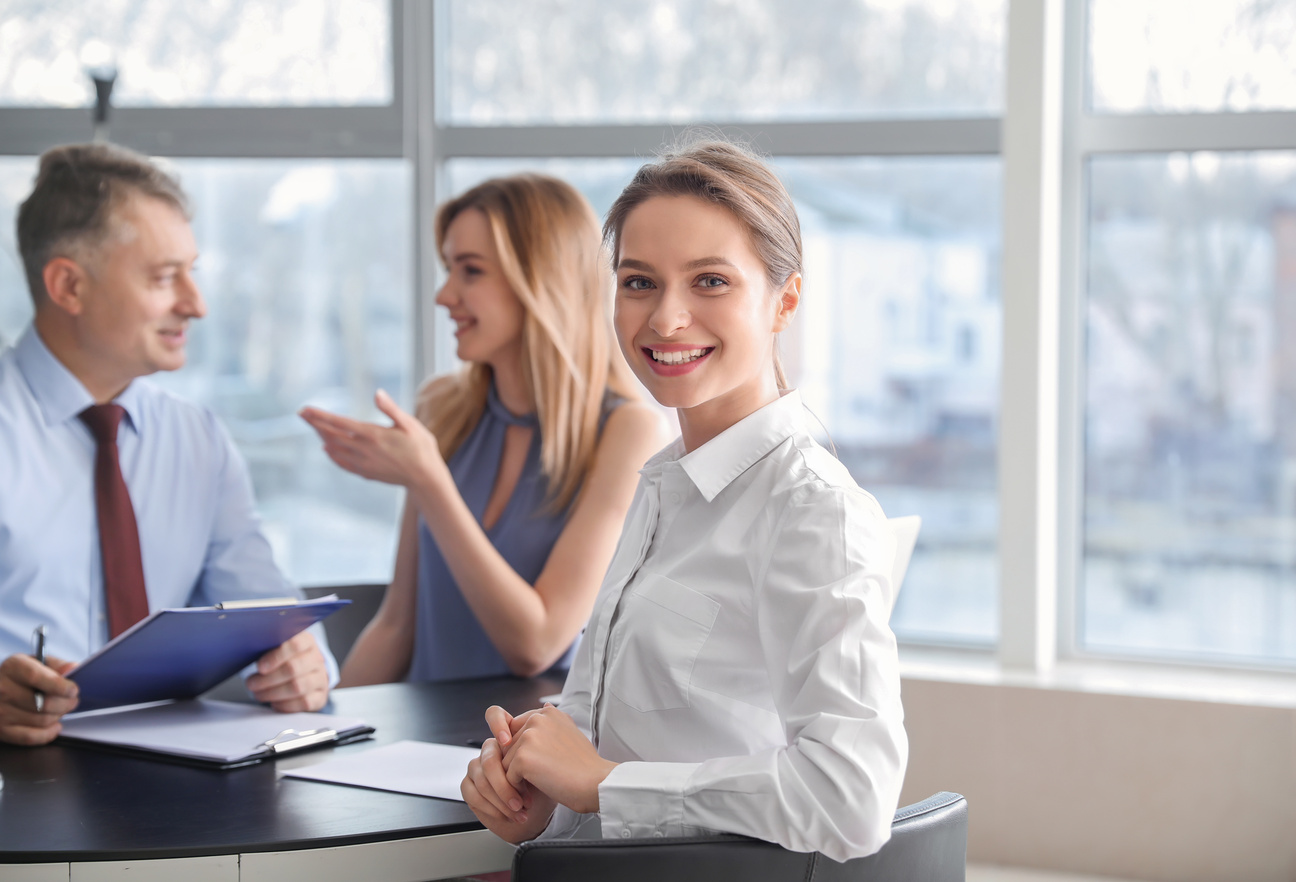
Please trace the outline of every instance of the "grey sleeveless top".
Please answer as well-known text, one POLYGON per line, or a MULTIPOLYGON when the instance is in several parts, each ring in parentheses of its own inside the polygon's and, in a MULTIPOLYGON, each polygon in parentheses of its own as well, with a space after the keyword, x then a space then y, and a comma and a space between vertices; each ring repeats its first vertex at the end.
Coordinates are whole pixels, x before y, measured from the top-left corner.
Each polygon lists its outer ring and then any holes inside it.
MULTIPOLYGON (((486 533, 493 545, 522 579, 534 584, 570 514, 570 505, 559 511, 545 510, 548 483, 540 468, 540 434, 536 414, 518 416, 509 412, 498 399, 493 383, 480 422, 447 462, 458 490, 480 525, 498 472, 506 430, 509 425, 528 426, 534 430, 523 470, 500 518, 486 533)), ((420 516, 416 633, 408 681, 434 681, 510 674, 510 669, 480 624, 461 593, 432 534, 420 516)), ((605 396, 600 422, 600 433, 610 412, 625 400, 609 392, 605 396)), ((570 666, 579 637, 553 667, 564 671, 570 666)))

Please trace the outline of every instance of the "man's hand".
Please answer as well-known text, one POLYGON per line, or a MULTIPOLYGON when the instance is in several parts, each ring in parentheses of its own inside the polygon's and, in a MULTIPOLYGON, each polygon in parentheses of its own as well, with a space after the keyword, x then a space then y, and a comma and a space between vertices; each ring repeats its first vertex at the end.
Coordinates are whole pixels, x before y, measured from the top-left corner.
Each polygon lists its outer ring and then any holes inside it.
POLYGON ((22 745, 41 745, 51 741, 61 732, 60 717, 76 708, 78 701, 76 684, 62 677, 76 664, 48 656, 44 666, 28 655, 14 654, 0 663, 0 741, 22 745), (38 690, 44 694, 43 712, 36 712, 35 694, 38 690))
POLYGON ((271 705, 278 712, 317 711, 326 703, 328 696, 328 677, 325 659, 313 635, 304 631, 262 656, 257 663, 257 673, 247 678, 246 685, 257 700, 271 705))

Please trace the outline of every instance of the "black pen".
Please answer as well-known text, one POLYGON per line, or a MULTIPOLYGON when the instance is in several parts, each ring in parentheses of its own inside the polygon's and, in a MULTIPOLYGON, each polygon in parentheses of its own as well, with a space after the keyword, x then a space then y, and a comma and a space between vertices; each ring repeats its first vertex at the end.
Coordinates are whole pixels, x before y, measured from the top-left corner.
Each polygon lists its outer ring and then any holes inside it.
MULTIPOLYGON (((37 627, 33 634, 34 651, 33 656, 39 664, 45 665, 45 657, 46 626, 42 624, 37 627)), ((35 711, 42 714, 45 695, 37 689, 34 694, 35 711)))

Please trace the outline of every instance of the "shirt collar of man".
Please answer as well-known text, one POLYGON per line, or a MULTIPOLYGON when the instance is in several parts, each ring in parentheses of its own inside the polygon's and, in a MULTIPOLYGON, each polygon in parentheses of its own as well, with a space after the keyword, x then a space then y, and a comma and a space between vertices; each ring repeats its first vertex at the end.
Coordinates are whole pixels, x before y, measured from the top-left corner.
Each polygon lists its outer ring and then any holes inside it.
POLYGON ((705 499, 709 503, 736 478, 803 427, 802 398, 796 390, 788 390, 774 401, 744 418, 692 452, 685 452, 681 438, 677 440, 647 462, 642 474, 659 473, 668 463, 677 462, 705 499))
MULTIPOLYGON (((95 404, 94 399, 81 383, 47 348, 33 324, 28 327, 14 347, 15 360, 41 410, 47 428, 59 425, 76 418, 83 410, 95 404)), ((136 383, 132 382, 114 401, 125 409, 127 422, 138 435, 142 425, 142 402, 136 383)))

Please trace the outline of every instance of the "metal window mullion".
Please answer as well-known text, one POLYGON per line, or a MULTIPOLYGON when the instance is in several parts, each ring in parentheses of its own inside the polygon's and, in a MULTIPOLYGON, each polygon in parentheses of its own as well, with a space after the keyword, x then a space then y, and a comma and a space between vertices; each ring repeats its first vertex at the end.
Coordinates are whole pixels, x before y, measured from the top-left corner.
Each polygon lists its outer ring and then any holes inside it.
POLYGON ((437 199, 438 158, 437 151, 439 140, 435 126, 436 98, 435 43, 436 37, 434 4, 415 0, 402 0, 404 16, 404 83, 406 135, 405 154, 412 162, 414 175, 412 225, 414 276, 412 314, 414 318, 413 349, 413 366, 416 387, 436 364, 436 312, 433 302, 437 285, 437 266, 433 221, 437 199))
POLYGON ((1000 606, 999 660, 1003 666, 1037 672, 1047 670, 1055 663, 1057 626, 1058 356, 1062 52, 1063 0, 1009 0, 1003 152, 1003 347, 998 447, 1000 606))
POLYGON ((1078 145, 1080 154, 1152 152, 1264 150, 1296 148, 1296 111, 1160 114, 1081 114, 1078 126, 1078 145))
POLYGON ((1083 569, 1085 362, 1084 276, 1086 198, 1084 161, 1079 148, 1078 132, 1084 110, 1087 33, 1087 0, 1065 0, 1063 79, 1061 192, 1060 201, 1059 312, 1057 620, 1057 654, 1062 659, 1076 654, 1081 620, 1079 584, 1083 569))
MULTIPOLYGON (((110 119, 110 137, 115 142, 155 156, 184 157, 398 158, 402 155, 400 108, 384 107, 115 108, 110 119)), ((89 109, 33 108, 0 108, 0 155, 37 155, 55 144, 88 141, 93 136, 89 109)))
MULTIPOLYGON (((996 118, 962 119, 874 120, 839 122, 740 124, 710 127, 704 131, 717 131, 752 143, 758 150, 771 155, 819 156, 994 155, 1000 150, 1000 121, 996 118)), ((436 132, 442 157, 581 157, 650 157, 692 129, 689 125, 577 125, 569 126, 438 126, 436 132)))

